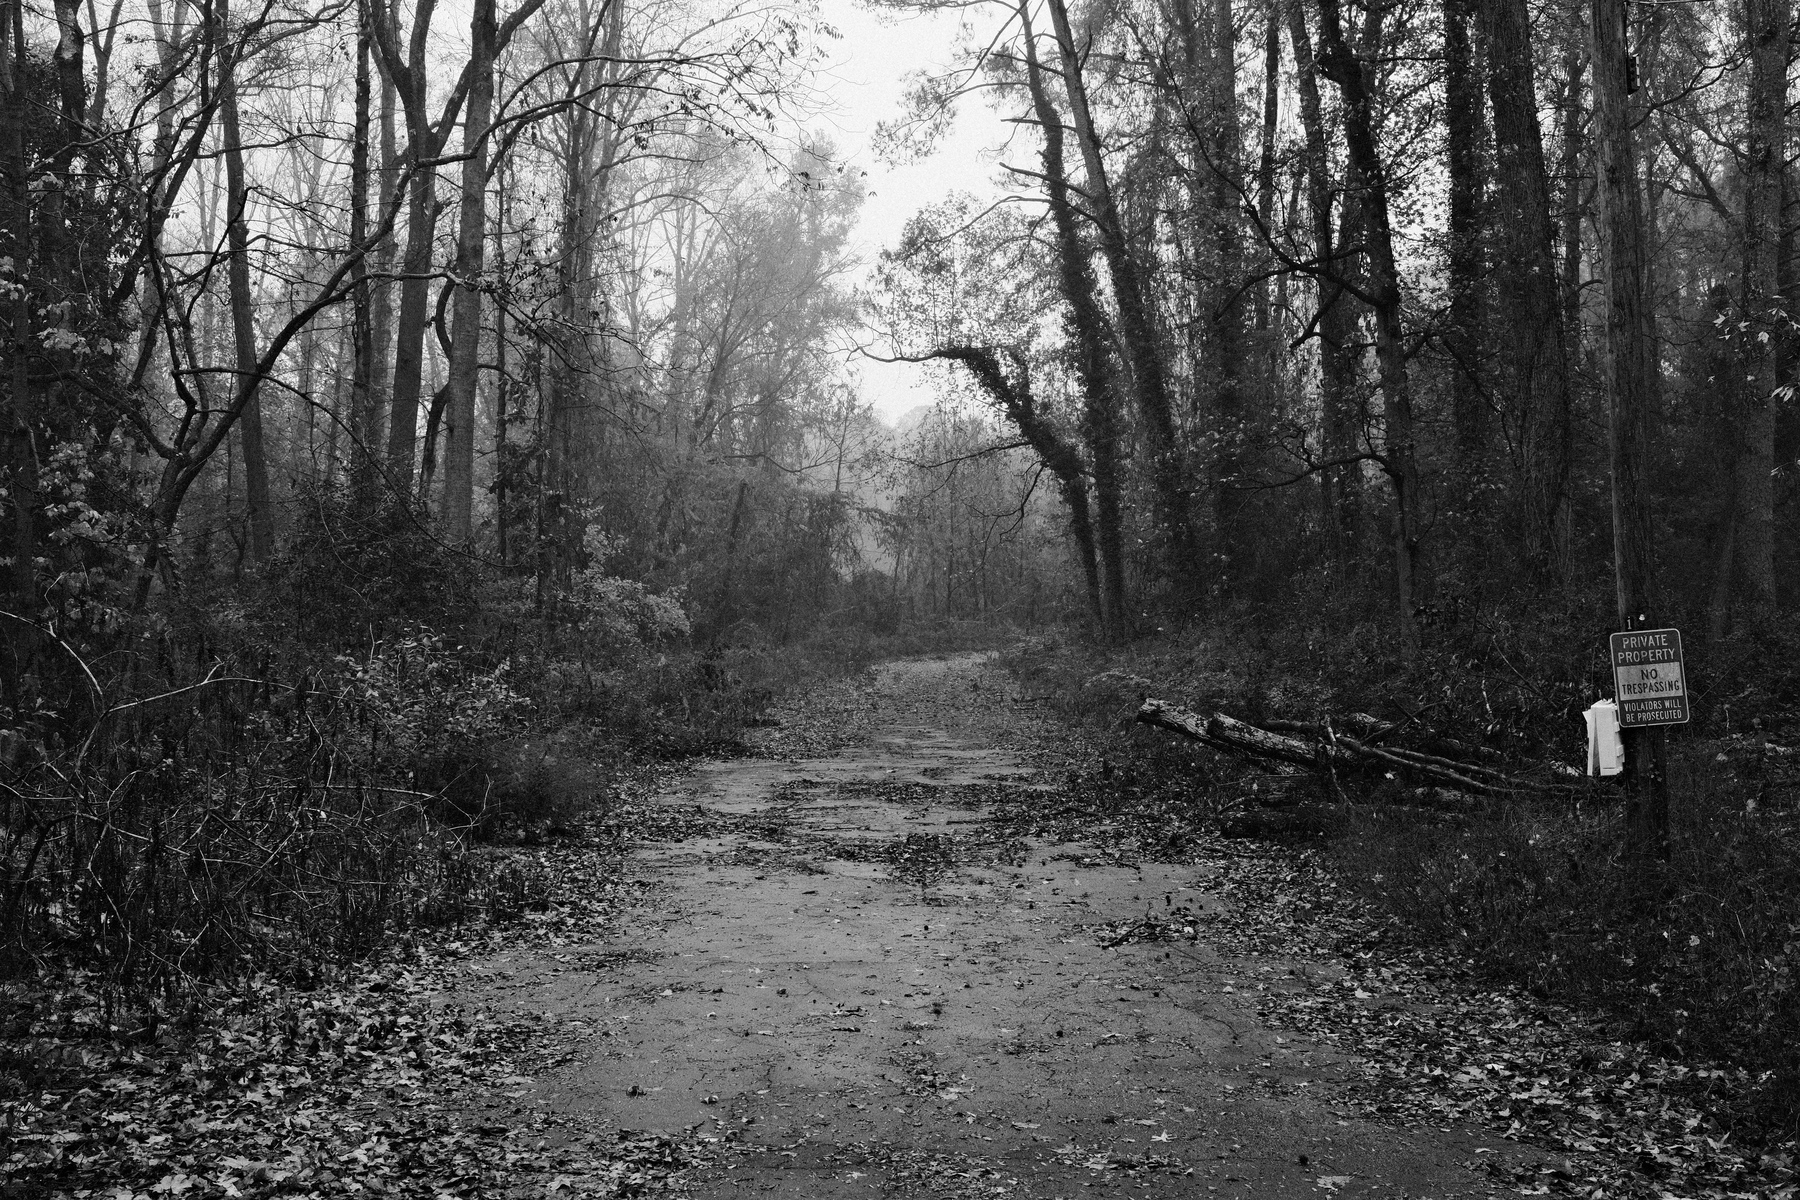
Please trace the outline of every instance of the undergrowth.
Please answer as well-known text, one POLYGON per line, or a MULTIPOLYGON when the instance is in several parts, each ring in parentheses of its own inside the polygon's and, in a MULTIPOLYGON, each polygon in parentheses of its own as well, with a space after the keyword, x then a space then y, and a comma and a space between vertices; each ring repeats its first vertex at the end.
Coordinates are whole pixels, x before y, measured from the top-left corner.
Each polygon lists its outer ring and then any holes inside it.
POLYGON ((1719 1098, 1745 1128, 1784 1138, 1800 1133, 1800 994, 1794 976, 1800 952, 1800 826, 1793 815, 1747 811, 1733 788, 1694 771, 1678 785, 1671 856, 1667 862, 1627 858, 1617 807, 1506 806, 1455 823, 1425 823, 1416 812, 1380 806, 1359 807, 1328 856, 1336 869, 1423 939, 1457 946, 1494 975, 1523 983, 1540 997, 1597 1006, 1615 1015, 1622 1034, 1676 1058, 1734 1062, 1759 1074, 1755 1095, 1719 1098))
POLYGON ((996 637, 992 629, 955 625, 874 635, 821 622, 783 643, 747 621, 697 644, 682 591, 660 593, 592 567, 574 571, 547 596, 527 579, 473 563, 434 541, 418 513, 361 513, 341 497, 323 499, 280 557, 244 583, 198 579, 185 591, 162 591, 142 611, 120 603, 30 629, 40 675, 29 710, 0 711, 0 980, 76 978, 120 1029, 154 1029, 213 982, 261 973, 302 988, 413 930, 510 921, 543 905, 548 882, 496 846, 604 838, 623 786, 661 762, 737 750, 775 692, 813 678, 854 672, 887 655, 996 637))

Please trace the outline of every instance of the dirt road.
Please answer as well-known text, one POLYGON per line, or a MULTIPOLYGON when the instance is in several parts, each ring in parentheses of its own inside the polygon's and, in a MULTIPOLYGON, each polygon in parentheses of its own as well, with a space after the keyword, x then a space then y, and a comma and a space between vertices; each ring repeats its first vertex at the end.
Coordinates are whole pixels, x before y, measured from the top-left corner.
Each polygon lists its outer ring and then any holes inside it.
POLYGON ((1215 905, 1204 866, 1134 862, 1083 844, 1048 844, 1013 836, 999 816, 1006 805, 1053 805, 1067 748, 988 655, 898 663, 786 707, 755 757, 705 763, 656 803, 629 867, 642 882, 638 905, 602 943, 506 953, 483 965, 462 1001, 529 1010, 588 1035, 570 1059, 520 1088, 509 1121, 553 1114, 564 1130, 652 1130, 710 1143, 708 1161, 687 1176, 698 1197, 755 1196, 1454 1196, 1489 1192, 1475 1167, 1505 1144, 1475 1131, 1401 1130, 1366 1123, 1333 1099, 1348 1070, 1340 1054, 1258 1023, 1253 1002, 1260 989, 1303 987, 1307 964, 1227 957, 1208 944, 1203 927, 1158 918, 1215 905), (1148 914, 1152 939, 1108 948, 1106 934, 1148 914), (892 854, 911 835, 915 871, 905 879, 892 854), (927 860, 945 849, 955 860, 934 880, 927 860))

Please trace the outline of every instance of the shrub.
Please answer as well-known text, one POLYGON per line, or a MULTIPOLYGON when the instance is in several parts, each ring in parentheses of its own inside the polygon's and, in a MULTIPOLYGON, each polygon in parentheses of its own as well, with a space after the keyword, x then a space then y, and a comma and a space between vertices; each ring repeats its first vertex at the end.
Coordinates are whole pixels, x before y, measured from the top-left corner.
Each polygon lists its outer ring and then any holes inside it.
POLYGON ((373 504, 359 499, 346 487, 312 489, 301 496, 294 525, 284 549, 263 568, 264 587, 251 598, 263 637, 274 645, 295 645, 302 652, 360 645, 384 638, 392 625, 456 625, 473 617, 477 572, 467 557, 440 542, 433 534, 429 516, 415 505, 388 500, 373 504))

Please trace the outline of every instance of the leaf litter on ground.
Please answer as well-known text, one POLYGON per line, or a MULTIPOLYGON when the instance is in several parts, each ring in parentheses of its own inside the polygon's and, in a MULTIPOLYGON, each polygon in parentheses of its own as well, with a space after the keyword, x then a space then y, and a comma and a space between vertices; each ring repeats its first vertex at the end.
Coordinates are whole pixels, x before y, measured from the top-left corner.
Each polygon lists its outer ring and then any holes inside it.
POLYGON ((1676 1060, 1620 1038, 1603 1017, 1541 1000, 1523 989, 1484 980, 1475 961, 1436 947, 1417 945, 1335 879, 1321 855, 1309 849, 1209 839, 1187 858, 1206 869, 1225 910, 1206 916, 1205 937, 1215 948, 1262 973, 1248 997, 1261 1020, 1357 1055, 1357 1078, 1337 1101, 1397 1127, 1479 1122, 1509 1139, 1552 1153, 1538 1166, 1518 1167, 1487 1160, 1484 1170, 1520 1194, 1708 1200, 1736 1197, 1790 1198, 1800 1194, 1795 1146, 1739 1146, 1722 1126, 1716 1106, 1753 1085, 1747 1071, 1724 1064, 1676 1060))
MULTIPOLYGON (((721 815, 653 800, 648 785, 631 793, 595 837, 518 856, 550 882, 537 908, 509 926, 424 937, 308 993, 256 979, 218 998, 216 1011, 195 1030, 136 1040, 109 1026, 89 980, 66 978, 49 987, 0 987, 0 1197, 323 1196, 632 1196, 668 1189, 712 1151, 713 1138, 622 1132, 584 1136, 540 1113, 503 1123, 477 1109, 524 1095, 534 1074, 567 1057, 590 1032, 496 1011, 450 1011, 438 998, 451 974, 501 947, 589 941, 638 886, 620 871, 629 843, 726 832, 721 815)), ((1314 850, 1217 838, 1177 789, 1136 780, 1124 805, 1115 782, 1074 771, 1055 806, 1012 788, 978 798, 1009 849, 1027 836, 1081 847, 1061 857, 1090 866, 1156 859, 1202 866, 1221 910, 1157 912, 1101 925, 1095 934, 1112 946, 1205 940, 1261 977, 1239 991, 1266 1022, 1356 1054, 1358 1077, 1333 1103, 1403 1127, 1474 1121, 1550 1155, 1533 1166, 1483 1160, 1492 1178, 1520 1194, 1652 1198, 1796 1197, 1795 1146, 1741 1147, 1723 1129, 1714 1107, 1753 1082, 1732 1066, 1672 1060, 1617 1037, 1604 1021, 1483 980, 1475 962, 1416 944, 1348 892, 1314 850)), ((865 739, 871 705, 852 687, 853 699, 765 730, 756 754, 824 753, 865 739)), ((1016 1186, 980 1164, 874 1146, 871 1159, 945 1194, 1016 1186)), ((1080 1158, 1092 1171, 1160 1169, 1160 1160, 1104 1162, 1080 1158)))
POLYGON ((262 974, 231 982, 190 986, 185 1014, 147 1026, 102 1003, 104 981, 72 970, 0 985, 0 1196, 152 1200, 162 1197, 449 1197, 635 1196, 662 1190, 704 1154, 707 1139, 622 1130, 596 1136, 518 1106, 537 1074, 575 1055, 596 1032, 580 1023, 445 1003, 452 984, 497 950, 592 943, 640 887, 622 872, 616 842, 630 829, 611 829, 552 846, 501 851, 514 869, 537 881, 535 909, 506 922, 409 933, 380 955, 329 973, 305 989, 262 974))

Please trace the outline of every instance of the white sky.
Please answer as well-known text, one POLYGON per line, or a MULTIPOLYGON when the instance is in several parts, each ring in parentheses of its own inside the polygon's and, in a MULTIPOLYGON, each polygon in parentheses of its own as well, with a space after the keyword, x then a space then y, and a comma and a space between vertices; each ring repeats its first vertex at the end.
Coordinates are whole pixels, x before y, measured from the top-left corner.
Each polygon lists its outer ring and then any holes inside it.
MULTIPOLYGON (((907 74, 917 70, 939 70, 951 63, 963 15, 956 13, 912 14, 873 11, 858 0, 822 0, 822 16, 844 35, 831 46, 833 65, 817 85, 834 107, 822 122, 852 165, 867 171, 869 192, 852 243, 870 271, 880 250, 894 244, 908 218, 956 189, 984 196, 993 193, 1000 148, 1012 130, 979 96, 960 101, 955 122, 929 157, 896 168, 878 161, 872 147, 877 124, 901 114, 907 74)), ((934 399, 924 370, 918 366, 860 361, 856 368, 861 377, 863 396, 887 422, 934 399)), ((1004 10, 998 5, 968 9, 977 29, 990 34, 1004 10)))

